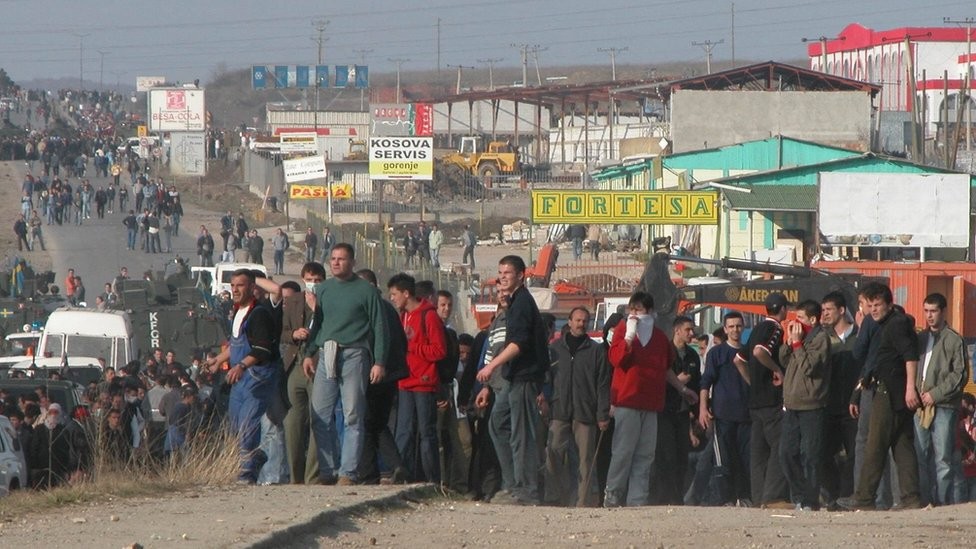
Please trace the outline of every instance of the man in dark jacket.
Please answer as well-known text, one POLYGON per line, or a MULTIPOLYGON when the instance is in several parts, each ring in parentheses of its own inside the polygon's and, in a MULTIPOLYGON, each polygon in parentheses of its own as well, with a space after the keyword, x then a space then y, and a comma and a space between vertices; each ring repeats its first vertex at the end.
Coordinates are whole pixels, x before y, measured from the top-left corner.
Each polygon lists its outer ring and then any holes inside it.
MULTIPOLYGON (((401 323, 399 314, 391 303, 384 299, 382 303, 389 330, 389 339, 386 363, 386 375, 382 381, 368 386, 366 392, 365 438, 358 470, 358 477, 361 483, 368 484, 375 483, 380 480, 383 473, 379 469, 377 458, 388 468, 390 483, 406 482, 408 474, 389 427, 389 419, 394 397, 397 393, 397 383, 409 375, 406 361, 407 339, 401 323)), ((375 273, 368 269, 362 269, 355 274, 376 287, 378 282, 375 273)))
POLYGON ((49 488, 67 482, 70 465, 70 459, 71 450, 69 438, 65 431, 62 410, 59 404, 53 403, 48 408, 44 421, 34 429, 28 454, 31 460, 29 464, 31 484, 34 488, 49 488))
POLYGON ((858 382, 860 366, 852 353, 858 337, 857 327, 849 316, 845 296, 839 292, 832 292, 821 300, 821 323, 830 337, 830 362, 831 366, 830 387, 828 391, 827 417, 824 432, 823 474, 822 483, 829 511, 836 509, 836 500, 840 497, 847 497, 853 494, 855 441, 857 436, 858 420, 850 415, 848 404, 858 382), (839 456, 843 448, 844 457, 839 456))
POLYGON ((21 214, 15 222, 14 225, 14 230, 17 240, 18 250, 22 251, 26 248, 27 251, 31 251, 31 249, 27 239, 28 233, 28 228, 27 223, 23 214, 21 214))
POLYGON ((589 337, 586 330, 590 317, 589 310, 577 306, 569 314, 569 332, 549 346, 554 361, 550 369, 553 391, 550 404, 551 420, 549 427, 550 439, 547 452, 545 486, 547 503, 561 505, 596 506, 599 500, 595 479, 591 478, 597 446, 598 432, 606 430, 609 425, 610 391, 611 372, 605 349, 589 337), (578 475, 571 474, 569 467, 569 451, 571 443, 575 443, 578 457, 578 475), (574 502, 571 490, 574 484, 578 486, 574 502))
POLYGON ((258 264, 263 264, 263 247, 264 243, 263 238, 259 236, 256 230, 252 229, 247 241, 247 250, 250 262, 258 264))
MULTIPOLYGON (((520 256, 510 255, 502 258, 498 265, 498 289, 512 293, 506 317, 505 345, 476 376, 479 381, 486 383, 495 369, 502 368, 502 377, 511 384, 496 393, 490 423, 490 430, 500 462, 503 478, 503 488, 509 491, 507 499, 516 504, 533 504, 539 501, 538 482, 539 457, 536 439, 539 430, 537 402, 550 362, 547 340, 547 328, 531 295, 524 285, 526 265, 520 256)), ((497 496, 493 500, 504 501, 497 496)))
MULTIPOLYGON (((685 478, 691 446, 690 435, 690 428, 692 417, 692 409, 673 386, 667 385, 665 391, 665 408, 658 416, 657 447, 654 468, 651 479, 650 498, 651 504, 668 504, 679 505, 683 503, 685 478)), ((672 341, 677 354, 671 368, 680 381, 696 393, 700 391, 701 377, 701 363, 699 354, 689 345, 695 338, 694 321, 686 316, 678 316, 672 325, 673 334, 672 341)))

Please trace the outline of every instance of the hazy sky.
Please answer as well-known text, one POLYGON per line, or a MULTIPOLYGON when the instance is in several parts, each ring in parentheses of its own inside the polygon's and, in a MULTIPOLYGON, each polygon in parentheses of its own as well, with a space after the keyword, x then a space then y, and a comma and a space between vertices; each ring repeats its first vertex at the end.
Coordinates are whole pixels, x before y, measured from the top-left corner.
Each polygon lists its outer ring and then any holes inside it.
MULTIPOLYGON (((134 84, 136 75, 166 76, 169 80, 207 80, 219 62, 233 69, 258 64, 313 64, 317 58, 313 20, 328 19, 323 50, 323 64, 361 63, 364 49, 372 73, 393 70, 389 58, 405 58, 404 70, 436 67, 436 22, 440 18, 441 63, 479 66, 479 59, 502 58, 498 66, 515 66, 519 63, 518 42, 542 46, 539 56, 541 66, 609 63, 609 55, 598 48, 630 48, 618 55, 618 63, 646 64, 703 58, 703 52, 692 41, 726 41, 714 49, 714 59, 731 58, 731 2, 723 0, 399 0, 276 0, 126 0, 0 0, 0 64, 17 82, 44 77, 77 77, 79 73, 79 41, 83 41, 83 71, 87 81, 134 84)), ((976 1, 905 0, 735 0, 735 54, 738 59, 794 59, 806 56, 802 37, 834 36, 852 21, 878 29, 906 26, 941 26, 943 17, 960 18, 976 15, 976 1)))

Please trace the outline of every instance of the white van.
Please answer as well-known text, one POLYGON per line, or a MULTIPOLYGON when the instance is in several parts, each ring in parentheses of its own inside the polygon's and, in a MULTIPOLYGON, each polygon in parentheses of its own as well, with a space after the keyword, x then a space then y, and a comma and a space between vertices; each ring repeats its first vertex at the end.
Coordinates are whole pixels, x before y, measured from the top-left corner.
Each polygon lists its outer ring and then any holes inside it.
POLYGON ((205 272, 210 278, 210 283, 211 295, 218 296, 224 291, 230 292, 230 285, 232 276, 235 271, 239 269, 257 270, 263 273, 267 276, 267 270, 265 266, 261 264, 229 262, 221 262, 212 267, 191 267, 191 271, 195 277, 205 272))
POLYGON ((129 317, 124 311, 110 310, 102 311, 73 307, 62 307, 51 313, 47 320, 40 340, 38 357, 85 357, 105 358, 107 367, 118 369, 137 357, 137 351, 134 347, 133 329, 129 317))

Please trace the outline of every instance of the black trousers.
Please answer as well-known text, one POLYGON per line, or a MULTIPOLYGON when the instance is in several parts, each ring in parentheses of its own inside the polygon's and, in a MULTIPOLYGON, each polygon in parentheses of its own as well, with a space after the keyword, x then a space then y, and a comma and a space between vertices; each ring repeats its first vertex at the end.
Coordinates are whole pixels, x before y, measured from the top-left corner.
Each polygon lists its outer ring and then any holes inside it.
POLYGON ((389 426, 389 419, 393 403, 397 393, 397 386, 393 383, 382 383, 377 385, 370 385, 366 392, 366 415, 364 421, 365 434, 363 447, 361 453, 359 467, 357 472, 359 479, 365 483, 373 483, 378 482, 381 475, 377 458, 381 459, 384 465, 392 470, 403 466, 403 462, 396 446, 395 441, 389 426))
POLYGON ((649 494, 651 505, 683 505, 686 474, 690 449, 690 420, 687 412, 663 413, 658 414, 657 433, 657 444, 649 494))
POLYGON ((491 498, 501 487, 501 471, 496 452, 489 432, 489 428, 492 406, 488 406, 481 417, 468 418, 471 422, 472 442, 472 454, 469 472, 468 489, 479 499, 491 498))
POLYGON ((753 504, 757 506, 786 499, 787 484, 780 465, 779 448, 782 431, 782 408, 775 406, 749 409, 752 422, 750 437, 750 478, 753 504))
POLYGON ((878 383, 872 403, 867 442, 864 449, 864 454, 858 486, 855 491, 854 498, 857 505, 869 506, 873 504, 890 449, 895 461, 901 493, 901 505, 907 509, 919 506, 918 475, 918 467, 914 444, 914 413, 907 409, 895 410, 892 405, 893 399, 905 396, 890 394, 883 383, 878 383))
POLYGON ((825 422, 822 472, 821 476, 822 486, 828 502, 833 502, 842 497, 848 497, 853 494, 854 486, 854 472, 856 439, 859 422, 848 414, 841 415, 828 413, 825 422))

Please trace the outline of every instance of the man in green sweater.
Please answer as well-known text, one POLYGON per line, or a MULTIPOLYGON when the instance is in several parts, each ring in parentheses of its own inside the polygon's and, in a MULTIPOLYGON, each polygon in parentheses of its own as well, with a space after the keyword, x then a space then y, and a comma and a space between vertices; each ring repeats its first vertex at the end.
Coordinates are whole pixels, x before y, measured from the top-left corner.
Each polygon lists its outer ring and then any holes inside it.
POLYGON ((310 337, 303 363, 303 371, 313 382, 311 423, 317 446, 320 482, 354 485, 365 434, 366 390, 368 383, 379 383, 384 377, 389 334, 380 295, 373 286, 355 275, 354 249, 349 243, 339 243, 332 248, 329 265, 333 277, 315 287, 318 306, 322 311, 322 322, 310 337), (345 422, 345 429, 340 460, 337 432, 334 419, 335 406, 341 396, 345 422))

